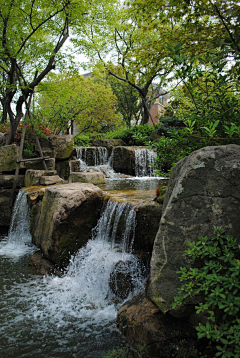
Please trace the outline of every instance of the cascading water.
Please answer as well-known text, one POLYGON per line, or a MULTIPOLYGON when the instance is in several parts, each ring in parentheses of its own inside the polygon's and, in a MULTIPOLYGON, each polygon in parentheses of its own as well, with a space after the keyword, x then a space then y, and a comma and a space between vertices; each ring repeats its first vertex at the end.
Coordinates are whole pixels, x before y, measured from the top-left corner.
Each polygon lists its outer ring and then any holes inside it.
POLYGON ((104 147, 77 147, 76 150, 77 154, 77 158, 82 162, 89 166, 93 166, 106 165, 108 162, 109 157, 108 156, 108 152, 106 148, 104 147))
POLYGON ((128 204, 109 201, 101 216, 97 226, 93 231, 93 237, 72 259, 63 277, 40 276, 27 271, 25 267, 20 269, 20 262, 16 263, 3 257, 0 261, 0 300, 0 345, 4 356, 14 358, 20 357, 53 358, 70 357, 91 358, 102 357, 105 352, 111 349, 120 347, 124 344, 121 337, 115 327, 115 322, 118 306, 129 293, 143 288, 144 279, 136 257, 131 252, 131 248, 134 237, 135 221, 135 213, 128 204), (119 292, 118 274, 122 275, 127 269, 126 278, 130 283, 124 292, 119 292))
POLYGON ((138 177, 151 176, 155 176, 154 169, 154 162, 157 156, 157 154, 153 151, 149 149, 145 148, 135 149, 135 175, 138 177))
POLYGON ((0 255, 4 255, 13 257, 17 258, 22 256, 34 250, 31 244, 31 235, 29 231, 29 210, 27 200, 27 195, 25 191, 21 190, 18 194, 13 210, 10 228, 7 240, 3 241, 0 250, 0 255))

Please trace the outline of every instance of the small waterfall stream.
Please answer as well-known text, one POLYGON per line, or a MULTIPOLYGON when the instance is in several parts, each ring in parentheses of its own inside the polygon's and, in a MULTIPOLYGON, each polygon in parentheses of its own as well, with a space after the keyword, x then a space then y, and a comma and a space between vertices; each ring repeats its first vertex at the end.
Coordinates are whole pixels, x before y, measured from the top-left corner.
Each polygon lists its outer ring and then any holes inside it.
POLYGON ((85 165, 96 166, 109 164, 108 163, 109 158, 107 149, 104 147, 77 147, 76 150, 77 154, 77 158, 81 160, 81 162, 85 163, 85 165))
POLYGON ((151 177, 155 176, 153 164, 157 156, 157 154, 153 151, 149 149, 145 148, 140 148, 142 149, 136 149, 135 152, 135 175, 138 177, 150 176, 151 177))
MULTIPOLYGON (((88 358, 103 357, 104 352, 114 348, 119 348, 123 343, 122 338, 115 327, 115 322, 117 310, 123 299, 127 298, 131 293, 142 289, 145 280, 136 258, 131 252, 131 247, 134 239, 135 223, 135 213, 129 204, 116 202, 109 200, 102 214, 97 226, 93 229, 92 239, 72 258, 66 271, 62 277, 45 276, 44 278, 26 267, 26 257, 21 256, 21 260, 14 261, 3 255, 0 259, 0 328, 0 344, 4 357, 14 357, 58 358, 73 357, 88 358), (120 287, 125 292, 119 291, 118 275, 125 275, 128 283, 127 288, 120 287)), ((10 232, 9 240, 11 240, 13 252, 18 244, 19 237, 25 242, 29 242, 29 233, 28 229, 29 221, 25 204, 18 206, 20 202, 25 202, 25 195, 20 195, 16 203, 14 218, 16 218, 10 232), (21 210, 26 214, 19 227, 17 218, 22 217, 21 210)))
POLYGON ((8 238, 5 238, 4 245, 0 245, 0 255, 3 255, 17 258, 22 256, 33 251, 33 247, 31 244, 31 239, 32 241, 31 235, 29 231, 29 210, 27 200, 27 195, 25 191, 21 190, 18 194, 14 207, 12 215, 11 223, 8 235, 8 238))
MULTIPOLYGON (((114 150, 109 158, 107 149, 104 147, 77 147, 76 150, 78 159, 81 163, 81 170, 88 170, 92 169, 102 171, 106 177, 113 178, 119 177, 119 174, 115 173, 112 168, 112 163, 114 154, 114 150)), ((155 170, 153 165, 157 155, 154 151, 147 148, 133 147, 135 154, 135 177, 155 177, 155 170)))

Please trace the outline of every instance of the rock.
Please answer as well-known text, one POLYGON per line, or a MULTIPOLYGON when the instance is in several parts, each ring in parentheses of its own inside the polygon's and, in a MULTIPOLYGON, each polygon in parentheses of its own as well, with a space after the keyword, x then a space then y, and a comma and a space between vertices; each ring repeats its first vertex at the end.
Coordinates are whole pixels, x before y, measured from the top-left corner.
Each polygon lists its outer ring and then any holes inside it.
POLYGON ((198 236, 214 235, 214 226, 221 226, 225 229, 227 234, 232 235, 240 240, 240 221, 237 214, 240 210, 240 146, 231 144, 217 147, 206 147, 196 151, 178 163, 174 168, 171 174, 165 199, 163 205, 163 212, 158 233, 157 232, 152 255, 149 284, 147 290, 147 295, 164 313, 168 312, 176 316, 185 316, 191 312, 187 311, 172 310, 171 306, 181 284, 176 273, 180 267, 188 266, 183 254, 187 247, 186 242, 197 240, 198 236))
POLYGON ((0 146, 4 146, 6 143, 7 133, 4 133, 0 132, 0 146))
POLYGON ((62 184, 64 183, 64 180, 57 175, 52 175, 54 176, 41 176, 39 182, 40 185, 49 186, 47 185, 62 184))
POLYGON ((63 161, 59 161, 56 163, 56 167, 57 173, 59 176, 65 180, 68 180, 70 173, 70 168, 69 161, 65 160, 63 161))
POLYGON ((80 160, 70 160, 69 162, 70 172, 80 172, 81 169, 80 160))
MULTIPOLYGON (((5 174, 0 174, 0 188, 12 188, 13 186, 14 179, 15 175, 5 174)), ((19 175, 18 178, 17 184, 17 188, 20 188, 24 186, 24 180, 25 176, 23 175, 19 175)))
POLYGON ((12 210, 10 207, 10 201, 12 190, 13 189, 0 189, 0 209, 1 207, 0 214, 0 226, 4 226, 2 227, 8 226, 6 227, 10 226, 12 211, 12 210))
POLYGON ((130 344, 138 351, 140 347, 144 348, 146 357, 159 358, 173 357, 177 356, 182 357, 186 355, 181 355, 182 350, 185 354, 187 350, 193 350, 193 346, 196 341, 196 335, 195 331, 191 325, 168 315, 162 314, 159 308, 146 298, 144 294, 142 293, 129 300, 119 309, 117 317, 117 326, 127 339, 130 344))
POLYGON ((0 148, 0 172, 10 172, 15 171, 17 164, 18 157, 19 153, 19 147, 14 144, 10 145, 8 145, 1 147, 0 148))
POLYGON ((109 152, 111 152, 113 147, 119 146, 123 146, 123 141, 120 139, 106 139, 102 140, 94 140, 92 141, 92 145, 98 147, 103 147, 107 148, 109 152))
POLYGON ((71 172, 69 178, 69 182, 72 183, 80 182, 83 183, 91 183, 96 185, 99 184, 105 184, 106 182, 104 175, 102 172, 71 172))
POLYGON ((133 286, 132 279, 129 266, 131 263, 127 261, 120 261, 118 262, 117 262, 110 276, 109 285, 109 286, 111 290, 117 297, 122 299, 126 299, 132 290, 133 286))
POLYGON ((69 135, 53 135, 46 138, 39 138, 42 149, 44 156, 49 156, 57 159, 58 160, 65 160, 70 158, 74 149, 74 147, 73 136, 69 135))
MULTIPOLYGON (((27 162, 24 163, 25 168, 28 169, 40 170, 44 170, 43 162, 38 160, 35 161, 27 162)), ((46 164, 48 170, 55 170, 55 158, 50 158, 45 160, 46 164)))
POLYGON ((33 243, 40 248, 43 253, 44 257, 49 259, 54 263, 61 267, 67 265, 72 254, 76 253, 77 250, 86 244, 91 237, 91 229, 96 226, 100 213, 101 208, 103 201, 103 193, 99 188, 91 184, 75 183, 46 187, 42 202, 37 207, 33 205, 31 209, 31 231, 33 239, 33 243))
POLYGON ((54 176, 57 174, 56 170, 47 171, 45 170, 34 170, 30 169, 26 171, 25 176, 25 186, 28 187, 33 186, 40 185, 40 178, 43 176, 54 176))
POLYGON ((133 207, 136 212, 136 219, 135 238, 134 242, 133 249, 137 250, 141 250, 148 253, 150 257, 152 251, 155 238, 158 231, 160 221, 162 213, 162 206, 151 200, 147 201, 143 201, 133 207))
POLYGON ((135 152, 134 147, 126 147, 121 146, 117 147, 113 147, 113 157, 112 166, 115 172, 117 172, 131 175, 135 176, 135 152))
POLYGON ((33 267, 40 273, 44 275, 56 274, 56 270, 54 264, 49 260, 43 257, 43 256, 40 250, 37 251, 29 257, 29 265, 33 267))

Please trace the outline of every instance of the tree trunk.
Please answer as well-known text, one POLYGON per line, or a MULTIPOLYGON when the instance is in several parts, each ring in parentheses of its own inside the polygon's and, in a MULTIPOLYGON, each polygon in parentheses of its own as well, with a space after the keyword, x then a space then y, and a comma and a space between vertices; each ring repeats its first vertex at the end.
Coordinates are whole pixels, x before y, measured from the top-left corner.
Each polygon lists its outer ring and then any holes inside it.
POLYGON ((143 115, 141 120, 141 124, 143 125, 148 123, 149 119, 149 111, 146 105, 146 103, 147 102, 143 101, 143 115))
POLYGON ((5 102, 4 98, 2 98, 0 99, 2 106, 2 116, 0 122, 1 123, 3 124, 7 122, 7 106, 5 102))

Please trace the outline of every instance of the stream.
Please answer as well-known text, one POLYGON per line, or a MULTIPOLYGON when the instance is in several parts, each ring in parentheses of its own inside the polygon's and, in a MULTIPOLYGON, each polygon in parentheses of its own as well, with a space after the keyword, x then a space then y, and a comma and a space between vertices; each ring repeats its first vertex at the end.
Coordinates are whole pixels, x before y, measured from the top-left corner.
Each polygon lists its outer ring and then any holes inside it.
POLYGON ((124 338, 116 328, 116 317, 117 311, 124 301, 143 288, 146 279, 137 259, 131 252, 131 246, 134 240, 135 214, 128 203, 154 197, 155 190, 162 178, 146 177, 133 178, 116 175, 112 173, 108 178, 106 184, 102 186, 103 190, 109 192, 118 202, 110 200, 92 233, 92 239, 72 258, 68 267, 62 276, 42 276, 28 265, 28 257, 36 248, 31 243, 31 237, 29 233, 29 220, 27 202, 23 190, 18 196, 15 206, 10 230, 8 236, 0 235, 0 358, 66 358, 70 357, 83 358, 92 358, 103 357, 109 350, 121 348, 126 345, 124 338), (109 284, 111 274, 119 262, 128 264, 128 272, 131 282, 131 291, 125 299, 116 294, 109 284), (119 221, 124 219, 125 224, 120 241, 115 239, 119 221))

